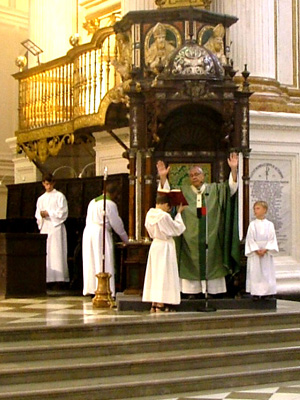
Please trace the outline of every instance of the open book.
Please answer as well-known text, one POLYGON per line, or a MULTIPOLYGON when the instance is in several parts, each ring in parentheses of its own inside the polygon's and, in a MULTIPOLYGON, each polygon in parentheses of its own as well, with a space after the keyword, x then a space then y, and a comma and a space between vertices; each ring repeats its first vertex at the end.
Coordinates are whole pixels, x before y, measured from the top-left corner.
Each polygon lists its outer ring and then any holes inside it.
POLYGON ((181 190, 179 189, 171 189, 173 190, 167 189, 160 189, 156 192, 159 194, 163 195, 167 195, 171 200, 171 206, 179 206, 180 204, 184 205, 188 205, 188 203, 181 190))

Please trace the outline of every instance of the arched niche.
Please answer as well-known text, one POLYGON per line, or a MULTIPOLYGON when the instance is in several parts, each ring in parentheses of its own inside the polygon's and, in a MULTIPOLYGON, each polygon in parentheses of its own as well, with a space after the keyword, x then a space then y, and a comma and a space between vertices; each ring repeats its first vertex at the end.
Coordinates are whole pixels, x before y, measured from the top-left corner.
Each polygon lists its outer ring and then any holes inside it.
POLYGON ((209 180, 218 181, 222 181, 227 178, 229 172, 226 160, 228 156, 229 148, 228 138, 224 132, 224 122, 222 114, 215 108, 200 104, 187 103, 171 111, 164 119, 159 122, 157 133, 159 140, 154 147, 154 166, 159 159, 163 159, 168 164, 176 164, 181 163, 189 165, 194 164, 201 164, 206 165, 209 172, 209 180))

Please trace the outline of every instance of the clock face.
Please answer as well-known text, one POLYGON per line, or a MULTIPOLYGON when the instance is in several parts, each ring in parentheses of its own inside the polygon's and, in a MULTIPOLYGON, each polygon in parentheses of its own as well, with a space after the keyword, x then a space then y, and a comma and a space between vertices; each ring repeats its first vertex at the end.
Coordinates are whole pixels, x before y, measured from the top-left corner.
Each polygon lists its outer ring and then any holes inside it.
POLYGON ((251 160, 250 165, 250 216, 254 219, 253 208, 254 201, 262 200, 268 202, 268 211, 266 218, 274 223, 281 254, 279 255, 287 254, 290 252, 291 218, 291 189, 290 180, 291 170, 290 162, 285 160, 274 160, 270 161, 262 160, 251 160))

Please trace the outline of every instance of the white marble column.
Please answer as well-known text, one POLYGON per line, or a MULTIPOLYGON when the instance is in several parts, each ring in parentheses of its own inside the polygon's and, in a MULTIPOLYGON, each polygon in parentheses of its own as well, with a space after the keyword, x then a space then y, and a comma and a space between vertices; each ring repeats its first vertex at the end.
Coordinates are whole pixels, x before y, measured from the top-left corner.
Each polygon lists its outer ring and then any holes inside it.
MULTIPOLYGON (((76 0, 30 0, 29 17, 30 25, 29 39, 31 40, 43 50, 43 52, 40 56, 40 61, 45 62, 64 56, 71 47, 69 43, 69 37, 76 32, 76 24, 77 20, 76 15, 76 0)), ((30 64, 30 67, 37 66, 37 61, 34 56, 30 56, 29 60, 30 64)))
POLYGON ((156 9, 157 7, 154 0, 129 0, 131 1, 125 0, 121 0, 121 4, 122 14, 123 15, 127 14, 129 11, 146 10, 156 9))
MULTIPOLYGON (((277 39, 277 78, 280 83, 288 85, 297 85, 297 78, 299 65, 297 67, 297 43, 299 40, 299 22, 297 23, 299 16, 297 16, 297 0, 277 0, 277 21, 276 19, 277 33, 276 37, 277 39)), ((298 64, 299 62, 299 54, 298 56, 298 64)))
POLYGON ((275 4, 274 0, 213 0, 211 11, 235 16, 239 18, 238 22, 230 28, 230 40, 232 41, 231 52, 231 57, 234 61, 235 67, 241 72, 244 68, 244 64, 247 64, 252 76, 266 77, 276 79, 275 56, 275 26, 274 21, 275 9, 275 4))

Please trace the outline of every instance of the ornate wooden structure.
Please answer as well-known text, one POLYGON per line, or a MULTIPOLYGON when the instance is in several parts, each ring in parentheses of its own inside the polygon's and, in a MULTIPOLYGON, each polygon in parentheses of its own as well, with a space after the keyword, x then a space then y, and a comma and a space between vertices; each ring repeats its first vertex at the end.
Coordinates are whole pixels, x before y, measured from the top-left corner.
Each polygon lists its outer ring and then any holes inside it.
POLYGON ((180 9, 162 9, 158 11, 138 12, 129 12, 114 28, 116 33, 130 38, 132 53, 132 67, 130 71, 130 79, 123 81, 121 99, 129 98, 130 132, 130 148, 128 152, 130 171, 130 197, 129 234, 132 241, 147 238, 143 224, 145 213, 153 204, 156 183, 155 174, 155 162, 161 158, 170 163, 174 162, 189 163, 201 162, 210 164, 213 181, 225 180, 228 174, 226 160, 229 152, 234 151, 243 154, 244 174, 243 179, 245 230, 248 224, 248 200, 249 115, 249 92, 247 80, 249 74, 245 67, 243 84, 239 87, 234 81, 236 72, 224 53, 226 48, 228 29, 238 19, 225 15, 217 15, 197 8, 188 7, 180 9), (214 48, 213 39, 217 42, 214 48))

